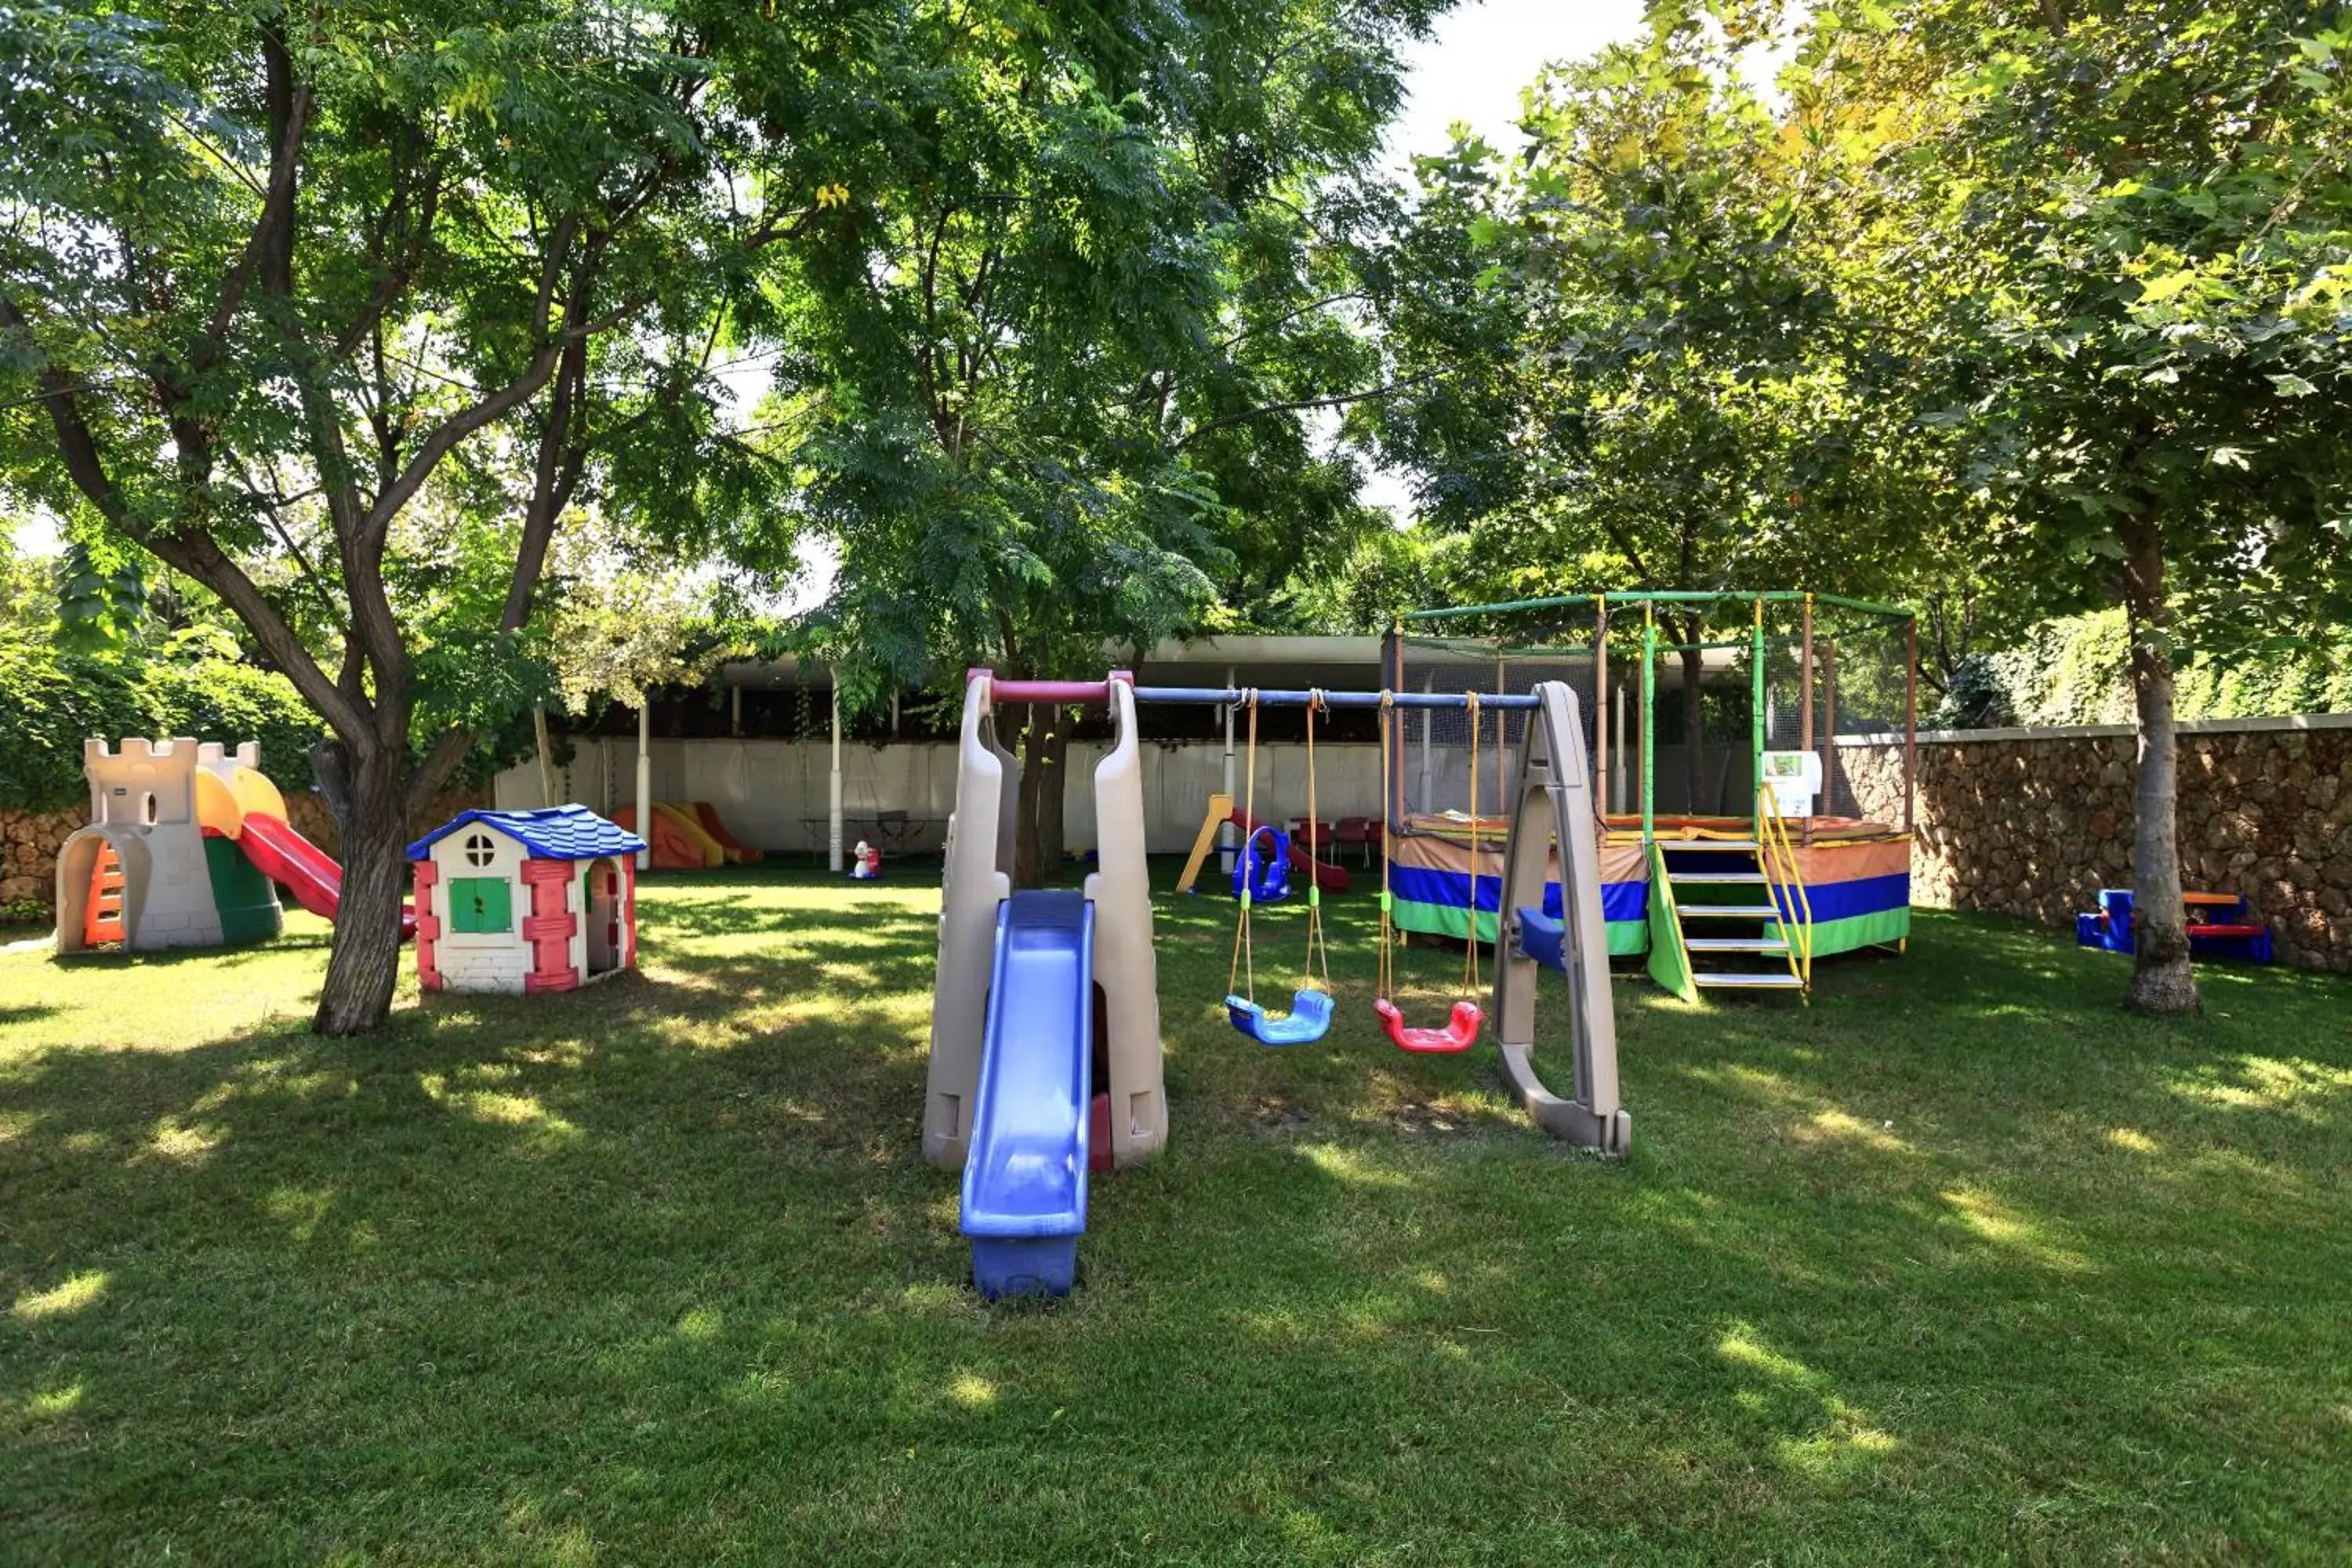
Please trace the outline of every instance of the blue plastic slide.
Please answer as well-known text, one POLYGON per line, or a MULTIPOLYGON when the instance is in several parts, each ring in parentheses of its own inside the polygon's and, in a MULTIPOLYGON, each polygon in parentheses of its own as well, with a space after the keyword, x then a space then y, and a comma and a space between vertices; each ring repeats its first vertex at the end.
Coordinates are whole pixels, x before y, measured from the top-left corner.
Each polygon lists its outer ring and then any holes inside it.
POLYGON ((1074 1285, 1077 1240, 1086 1222, 1091 1086, 1093 909, 1082 893, 1024 890, 1000 904, 994 961, 969 1151, 963 1173, 961 1228, 972 1241, 974 1283, 983 1297, 1066 1293, 1074 1285))

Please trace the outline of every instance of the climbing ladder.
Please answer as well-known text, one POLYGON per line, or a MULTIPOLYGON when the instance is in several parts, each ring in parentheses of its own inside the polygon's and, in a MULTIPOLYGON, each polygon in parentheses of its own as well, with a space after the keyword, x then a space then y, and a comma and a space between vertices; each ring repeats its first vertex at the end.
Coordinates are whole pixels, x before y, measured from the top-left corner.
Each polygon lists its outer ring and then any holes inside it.
POLYGON ((1727 989, 1810 992, 1811 914, 1795 848, 1768 789, 1759 791, 1755 837, 1744 838, 1699 837, 1654 840, 1651 864, 1654 889, 1653 973, 1663 984, 1693 1001, 1700 990, 1727 989))
POLYGON ((85 917, 85 944, 93 948, 104 943, 121 943, 126 940, 123 915, 124 881, 121 863, 111 845, 101 843, 92 861, 90 885, 85 917))

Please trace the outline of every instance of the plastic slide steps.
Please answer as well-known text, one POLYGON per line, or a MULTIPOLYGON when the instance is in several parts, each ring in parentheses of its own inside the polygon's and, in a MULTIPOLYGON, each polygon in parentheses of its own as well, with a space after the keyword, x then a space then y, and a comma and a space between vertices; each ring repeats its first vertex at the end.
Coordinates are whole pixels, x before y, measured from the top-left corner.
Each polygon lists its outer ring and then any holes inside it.
MULTIPOLYGON (((339 863, 289 825, 268 816, 249 812, 245 815, 237 844, 247 860, 265 875, 286 889, 305 910, 331 921, 338 918, 341 876, 339 863)), ((414 936, 415 922, 414 909, 404 905, 401 931, 404 940, 414 936)))
POLYGON ((711 802, 693 802, 689 808, 705 833, 726 851, 730 861, 753 864, 764 858, 764 852, 741 841, 728 829, 711 802))
POLYGON ((971 1239, 974 1285, 983 1297, 1068 1293, 1075 1282, 1077 1239, 1085 1229, 1090 1141, 1094 908, 1081 892, 1021 890, 1000 904, 992 980, 961 1196, 961 1232, 971 1239))

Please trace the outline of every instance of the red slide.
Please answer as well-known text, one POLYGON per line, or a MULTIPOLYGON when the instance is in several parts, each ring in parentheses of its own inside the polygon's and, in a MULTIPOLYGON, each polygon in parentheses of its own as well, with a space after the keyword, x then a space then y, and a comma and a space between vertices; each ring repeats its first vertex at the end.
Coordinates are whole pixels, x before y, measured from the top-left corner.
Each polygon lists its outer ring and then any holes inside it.
MULTIPOLYGON (((1349 873, 1340 866, 1311 858, 1302 837, 1292 835, 1289 839, 1289 859, 1293 869, 1311 875, 1317 886, 1323 890, 1336 894, 1346 893, 1349 884, 1349 873)), ((1255 831, 1256 826, 1245 812, 1237 808, 1230 814, 1229 820, 1245 835, 1255 831)))
MULTIPOLYGON (((238 844, 247 858, 262 873, 287 889, 304 909, 331 921, 336 919, 340 901, 341 870, 337 861, 286 823, 267 816, 246 814, 238 844)), ((414 910, 404 908, 402 927, 404 938, 415 935, 414 910)))

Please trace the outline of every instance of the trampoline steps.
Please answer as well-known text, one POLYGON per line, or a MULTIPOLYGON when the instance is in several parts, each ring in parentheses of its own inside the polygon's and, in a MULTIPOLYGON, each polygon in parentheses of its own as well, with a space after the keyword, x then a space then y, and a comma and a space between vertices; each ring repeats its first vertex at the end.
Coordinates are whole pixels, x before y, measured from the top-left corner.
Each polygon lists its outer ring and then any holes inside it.
POLYGON ((1691 840, 1660 839, 1659 847, 1668 853, 1699 852, 1732 852, 1754 855, 1763 847, 1757 840, 1691 840))
POLYGON ((1785 954, 1790 951, 1789 943, 1780 938, 1712 937, 1686 937, 1685 941, 1685 949, 1694 953, 1733 953, 1785 954))
POLYGON ((1780 918, 1778 911, 1770 906, 1759 904, 1705 904, 1677 903, 1677 912, 1686 918, 1745 919, 1764 921, 1776 921, 1780 918))
POLYGON ((1760 871, 1704 873, 1682 871, 1669 871, 1667 879, 1673 886, 1726 886, 1729 885, 1758 886, 1767 885, 1769 879, 1760 871))
POLYGON ((1769 973, 1758 973, 1694 972, 1690 978, 1699 988, 1803 990, 1803 983, 1797 975, 1784 972, 1769 973))

